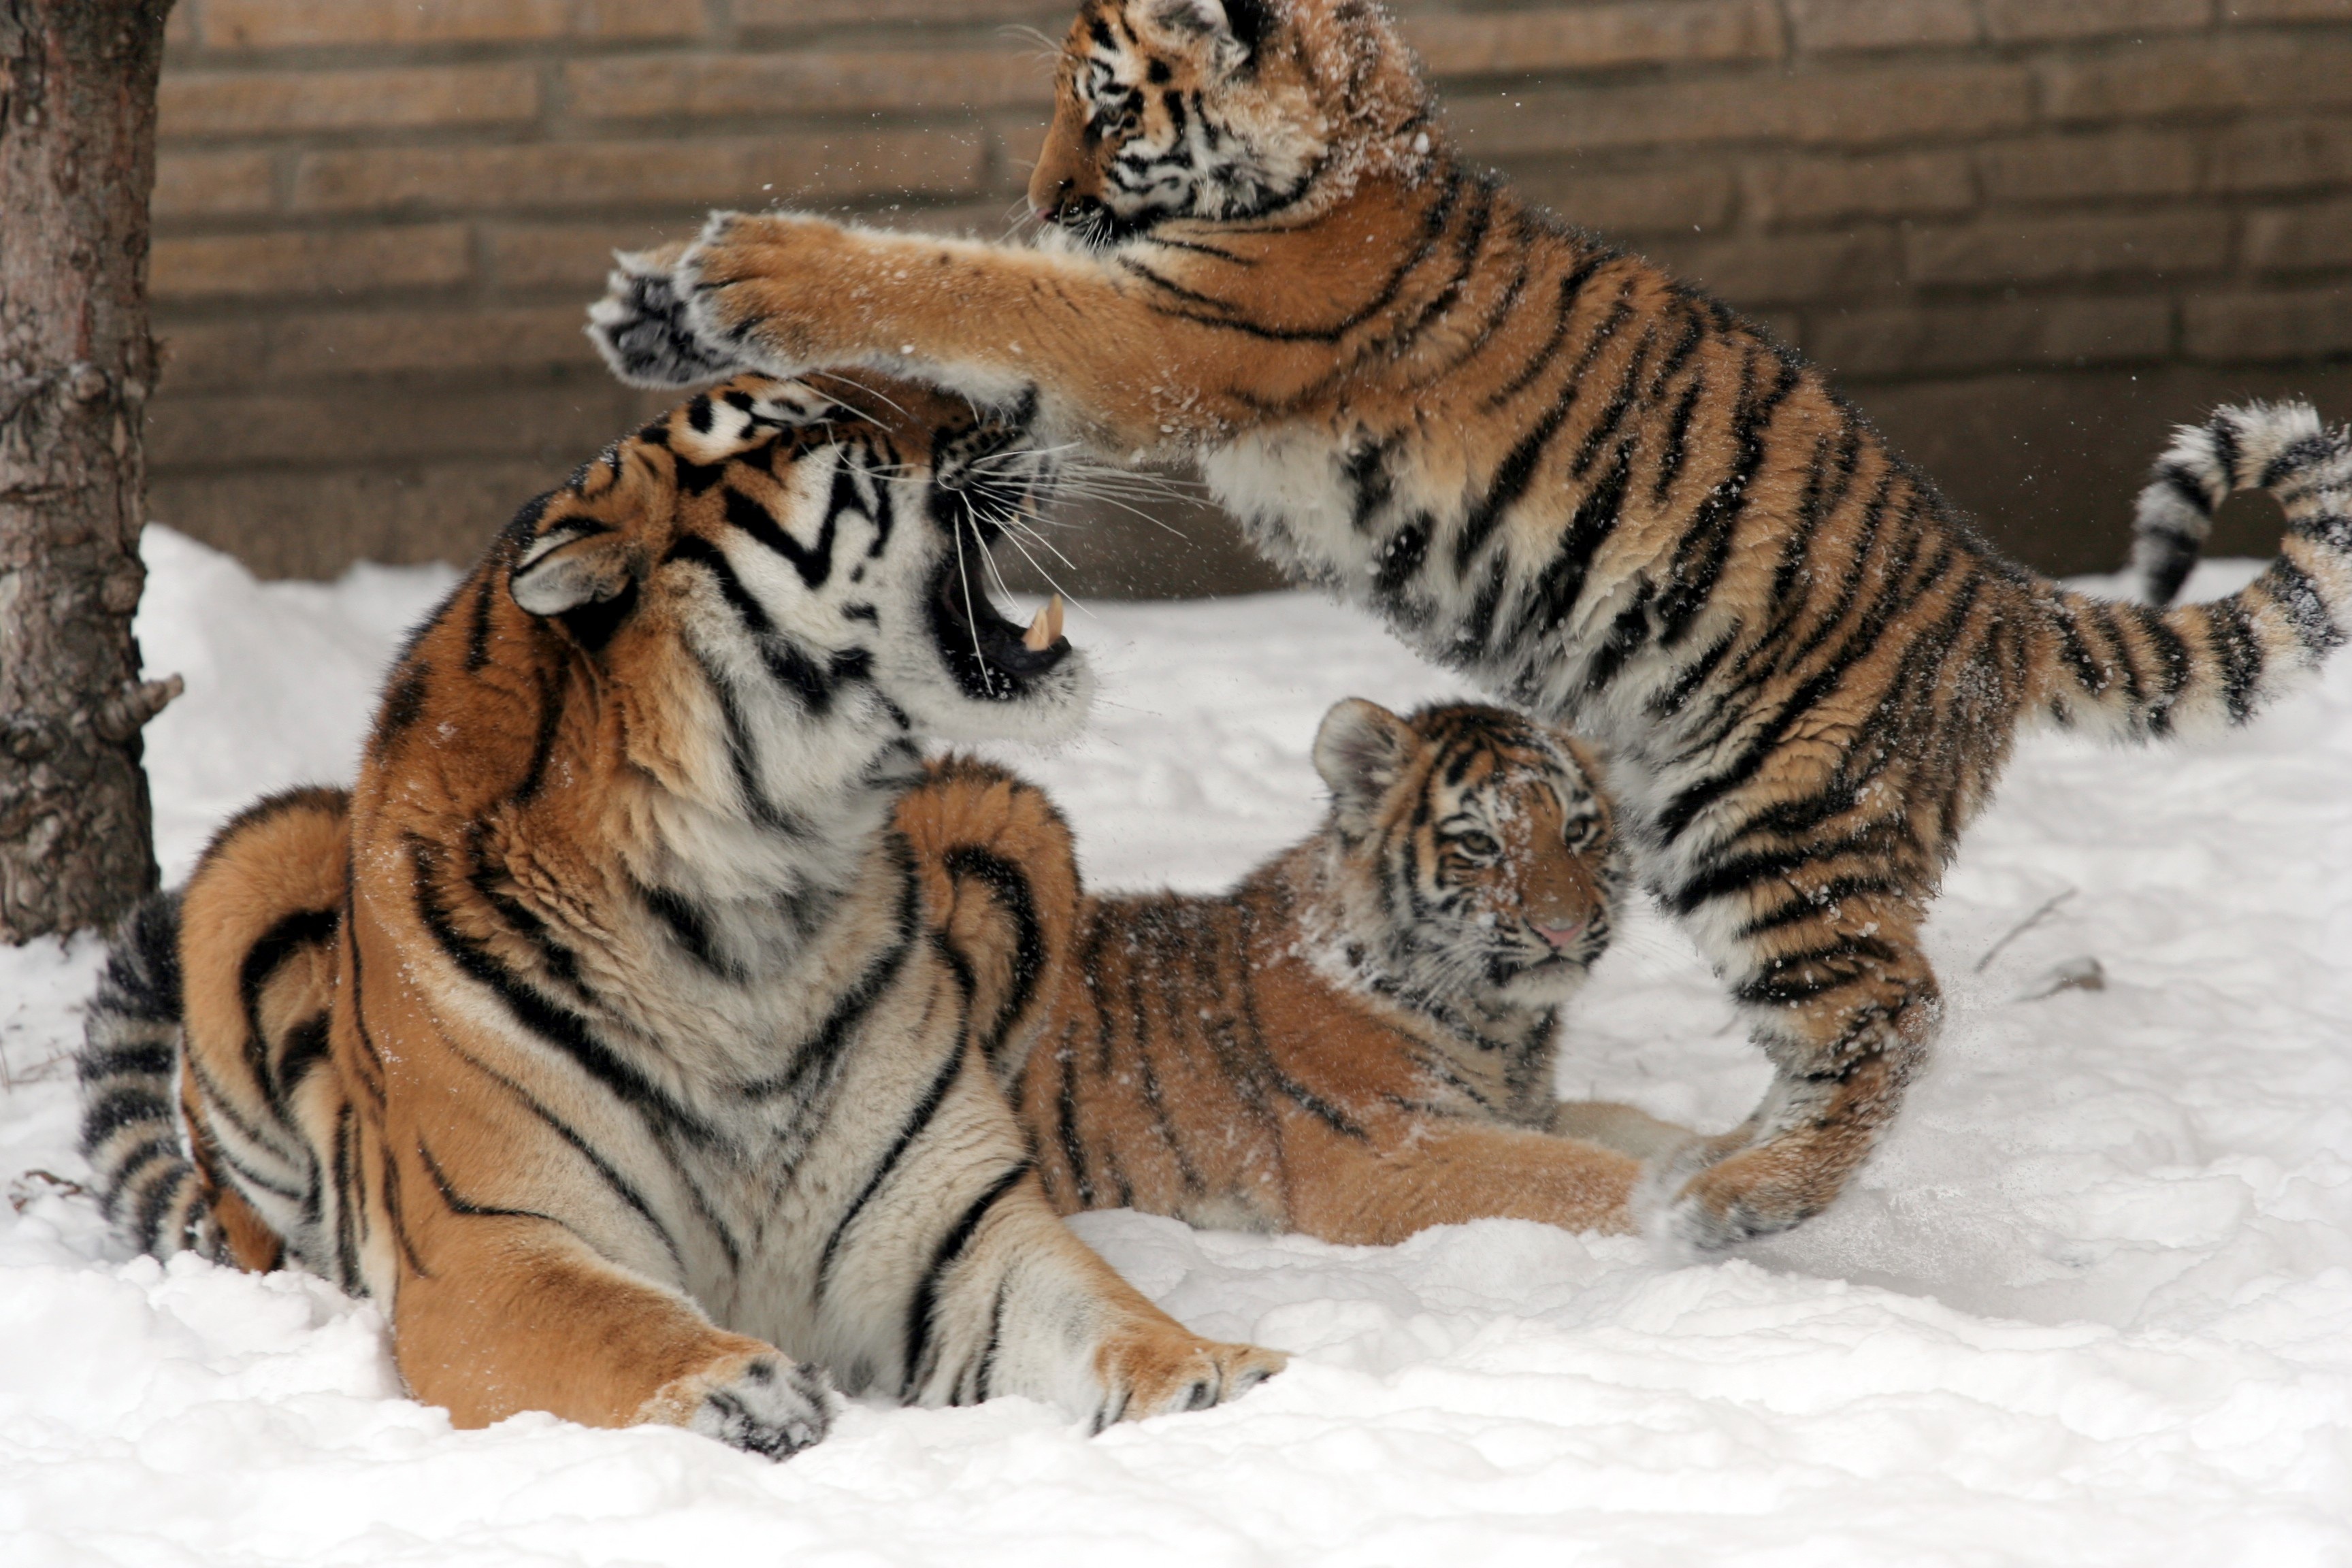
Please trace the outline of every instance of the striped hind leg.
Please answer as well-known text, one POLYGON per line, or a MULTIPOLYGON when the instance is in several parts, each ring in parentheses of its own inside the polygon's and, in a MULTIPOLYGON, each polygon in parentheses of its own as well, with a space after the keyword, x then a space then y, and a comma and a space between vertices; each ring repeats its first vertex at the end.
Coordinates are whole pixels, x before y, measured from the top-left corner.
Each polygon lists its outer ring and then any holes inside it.
POLYGON ((1931 1046, 1940 1017, 1940 990, 1916 939, 1922 914, 1916 902, 1898 895, 1834 892, 1834 868, 1798 866, 1779 881, 1774 896, 1787 901, 1738 921, 1701 921, 1695 931, 1703 952, 1733 982, 1734 994, 1755 1041, 1774 1066, 1774 1079, 1758 1110, 1733 1132, 1685 1146, 1658 1159, 1650 1179, 1655 1226, 1687 1245, 1711 1249, 1789 1229, 1828 1206, 1897 1111, 1905 1088, 1931 1046))
POLYGON ((328 1057, 328 1016, 335 989, 334 957, 344 885, 347 799, 339 790, 299 790, 266 799, 241 814, 216 837, 184 893, 180 948, 184 982, 184 1050, 180 1104, 196 1167, 208 1191, 225 1256, 248 1268, 275 1267, 283 1243, 299 1261, 326 1272, 318 1239, 336 1195, 328 1190, 323 1159, 343 1094, 328 1057))
POLYGON ((1063 818, 1044 792, 993 764, 955 755, 930 763, 927 778, 901 797, 895 822, 910 847, 923 892, 925 915, 969 989, 969 1028, 996 1081, 1009 1089, 1059 994, 1082 895, 1073 838, 1063 818))

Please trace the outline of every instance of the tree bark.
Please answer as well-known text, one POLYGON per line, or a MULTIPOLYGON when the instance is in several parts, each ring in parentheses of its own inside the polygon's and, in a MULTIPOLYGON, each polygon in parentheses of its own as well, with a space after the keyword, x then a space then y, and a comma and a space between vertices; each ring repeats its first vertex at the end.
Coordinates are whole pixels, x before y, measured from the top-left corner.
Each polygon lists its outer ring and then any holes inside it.
POLYGON ((145 299, 158 78, 170 0, 0 0, 0 942, 111 921, 156 882, 140 729, 178 689, 176 680, 142 684, 131 623, 144 580, 137 546, 145 510, 141 412, 158 369, 145 299))

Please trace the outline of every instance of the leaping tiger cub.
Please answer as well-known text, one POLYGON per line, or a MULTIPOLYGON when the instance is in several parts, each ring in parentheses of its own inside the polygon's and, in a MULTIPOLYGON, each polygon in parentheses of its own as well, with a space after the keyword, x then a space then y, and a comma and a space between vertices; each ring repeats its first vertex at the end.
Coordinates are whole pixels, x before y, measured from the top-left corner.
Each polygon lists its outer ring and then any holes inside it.
POLYGON ((747 363, 778 372, 834 361, 903 366, 992 404, 1036 405, 1046 427, 1111 454, 1191 459, 1272 560, 1381 614, 1410 643, 1517 703, 1603 742, 1641 875, 1723 977, 1777 1076, 1757 1111, 1731 1134, 1667 1157, 1668 1233, 1710 1247, 1788 1228, 1829 1204, 1891 1117, 1935 1035, 1941 1005, 1918 933, 1942 872, 2028 721, 2072 724, 2136 740, 2242 723, 2344 640, 2352 580, 2352 445, 2302 406, 2225 410, 2179 437, 2142 503, 2143 557, 2165 599, 2224 495, 2262 487, 2286 506, 2284 553, 2242 593, 2168 613, 2072 594, 2001 557, 1801 358, 1716 301, 1533 207, 1459 160, 1393 23, 1369 0, 1086 0, 1061 54, 1055 113, 1029 189, 1050 241, 1036 250, 878 233, 791 215, 717 215, 690 249, 625 258, 593 329, 624 378, 660 385, 747 363))
MULTIPOLYGON (((1197 1339, 1152 1307, 1062 1226, 975 1037, 1008 1023, 927 928, 923 886, 891 811, 920 772, 918 738, 1064 734, 1082 719, 1090 676, 1066 638, 1023 635, 987 605, 978 563, 1003 521, 1054 481, 1019 416, 980 421, 961 400, 877 378, 742 379, 688 402, 527 507, 411 641, 391 674, 356 788, 276 796, 228 825, 180 896, 146 908, 121 937, 89 1025, 84 1141, 115 1223, 148 1251, 192 1248, 256 1268, 287 1258, 383 1303, 407 1386, 469 1427, 531 1408, 600 1426, 670 1422, 777 1458, 823 1436, 828 1381, 931 1405, 1025 1393, 1099 1424, 1218 1403, 1277 1369, 1276 1353, 1197 1339)), ((1046 921, 1068 921, 1074 888, 1029 887, 1046 921)), ((968 952, 1014 938, 965 922, 968 952)))
MULTIPOLYGON (((1040 931, 1028 971, 1044 1000, 1021 1011, 1032 1022, 999 1058, 1051 1199, 1062 1212, 1125 1205, 1213 1227, 1303 1232, 1339 1244, 1390 1245, 1432 1225, 1516 1216, 1580 1229, 1631 1231, 1642 1156, 1694 1136, 1624 1106, 1559 1103, 1552 1089, 1559 1012, 1611 940, 1625 877, 1592 757, 1570 739, 1497 708, 1435 706, 1404 718, 1355 699, 1327 715, 1313 752, 1332 799, 1322 827, 1219 896, 1131 895, 1083 899, 1068 933, 1040 931)), ((1070 836, 1041 793, 994 768, 955 761, 903 798, 899 818, 927 873, 961 885, 957 908, 1012 914, 999 888, 1025 886, 973 859, 970 832, 934 832, 933 822, 986 823, 998 840, 1023 846, 1030 876, 1076 885, 1070 836)))

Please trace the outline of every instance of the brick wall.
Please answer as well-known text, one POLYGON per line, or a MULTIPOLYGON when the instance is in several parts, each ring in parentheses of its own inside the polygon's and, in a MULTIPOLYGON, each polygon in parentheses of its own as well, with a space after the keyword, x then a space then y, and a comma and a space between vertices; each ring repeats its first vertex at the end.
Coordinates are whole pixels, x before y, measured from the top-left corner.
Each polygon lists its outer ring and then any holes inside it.
MULTIPOLYGON (((2342 418, 2352 396, 2352 0, 1674 0, 1523 4, 1401 4, 1465 145, 1543 202, 1705 282, 1802 346, 1997 534, 2038 564, 2073 570, 2117 557, 2129 491, 2168 424, 2222 396, 2306 391, 2342 418)), ((165 78, 152 286, 171 365, 150 409, 153 514, 278 574, 327 574, 352 559, 465 558, 509 510, 652 406, 607 380, 577 330, 613 247, 686 233, 707 206, 777 200, 950 230, 1003 232, 1049 110, 1045 44, 1067 20, 1061 0, 178 0, 165 78)), ((1183 516, 1190 546, 1132 520, 1069 531, 1078 586, 1134 594, 1228 588, 1265 580, 1213 518, 1183 516)), ((2269 525, 2250 513, 2233 542, 2263 549, 2269 525)))

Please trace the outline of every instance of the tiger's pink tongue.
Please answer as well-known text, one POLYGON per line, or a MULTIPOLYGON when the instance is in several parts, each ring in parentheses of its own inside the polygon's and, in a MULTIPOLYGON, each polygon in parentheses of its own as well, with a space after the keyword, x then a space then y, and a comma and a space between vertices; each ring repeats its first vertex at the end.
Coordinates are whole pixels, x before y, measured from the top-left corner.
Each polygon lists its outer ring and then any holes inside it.
POLYGON ((1036 613, 1023 639, 1024 646, 1033 651, 1043 652, 1052 647, 1063 637, 1064 605, 1061 595, 1056 592, 1036 613))

